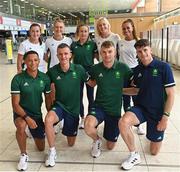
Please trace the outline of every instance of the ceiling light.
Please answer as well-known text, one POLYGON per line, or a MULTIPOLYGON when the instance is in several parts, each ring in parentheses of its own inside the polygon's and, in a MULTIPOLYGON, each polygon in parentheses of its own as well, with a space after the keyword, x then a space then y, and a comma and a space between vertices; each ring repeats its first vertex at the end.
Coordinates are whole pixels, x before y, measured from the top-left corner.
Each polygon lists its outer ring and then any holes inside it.
POLYGON ((57 14, 61 16, 64 18, 65 18, 67 17, 59 13, 57 14))
POLYGON ((77 18, 77 16, 69 12, 68 14, 76 18, 77 18))
POLYGON ((82 12, 78 12, 83 16, 84 16, 86 15, 82 12))

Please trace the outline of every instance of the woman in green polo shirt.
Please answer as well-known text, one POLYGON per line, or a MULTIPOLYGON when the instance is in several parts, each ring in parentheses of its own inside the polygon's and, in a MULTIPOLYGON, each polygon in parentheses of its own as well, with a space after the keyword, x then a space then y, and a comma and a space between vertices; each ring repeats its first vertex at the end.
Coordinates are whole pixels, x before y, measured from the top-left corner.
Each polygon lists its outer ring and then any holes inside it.
MULTIPOLYGON (((95 57, 97 52, 97 48, 95 42, 89 39, 89 26, 85 24, 81 24, 77 26, 76 34, 78 38, 78 41, 73 42, 71 46, 71 48, 73 56, 73 63, 82 65, 85 69, 87 73, 93 65, 94 63, 94 57, 95 57)), ((78 128, 83 129, 84 127, 84 113, 83 96, 84 82, 82 82, 81 85, 81 91, 80 96, 81 94, 80 111, 81 120, 80 127, 78 128)), ((93 97, 94 91, 94 89, 88 85, 86 83, 87 96, 89 104, 88 107, 89 110, 92 106, 94 99, 94 95, 93 97)))

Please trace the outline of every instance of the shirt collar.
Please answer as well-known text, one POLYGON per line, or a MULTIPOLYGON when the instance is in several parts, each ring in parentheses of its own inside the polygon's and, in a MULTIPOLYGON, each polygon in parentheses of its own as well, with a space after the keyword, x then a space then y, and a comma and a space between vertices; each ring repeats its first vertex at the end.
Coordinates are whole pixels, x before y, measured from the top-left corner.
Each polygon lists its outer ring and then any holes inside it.
POLYGON ((102 66, 106 69, 115 69, 117 65, 117 60, 115 60, 114 63, 111 68, 108 68, 104 66, 103 62, 102 61, 102 66))
POLYGON ((150 67, 154 67, 156 63, 156 60, 154 58, 152 61, 148 66, 150 67))
POLYGON ((27 69, 24 71, 23 71, 26 77, 33 79, 35 79, 40 77, 40 74, 39 69, 37 74, 38 75, 34 78, 30 75, 27 73, 27 69))
POLYGON ((80 39, 79 41, 78 39, 77 44, 81 46, 85 45, 89 43, 89 40, 88 40, 83 44, 80 43, 80 39))
POLYGON ((153 59, 149 65, 148 66, 144 66, 141 62, 139 64, 141 67, 146 68, 150 67, 150 68, 155 66, 156 62, 156 61, 153 57, 153 59))
MULTIPOLYGON (((71 71, 74 71, 75 70, 74 65, 75 64, 70 63, 70 67, 68 71, 67 72, 71 71)), ((64 72, 61 68, 60 64, 59 62, 58 68, 60 72, 65 73, 67 73, 65 72, 64 72)))

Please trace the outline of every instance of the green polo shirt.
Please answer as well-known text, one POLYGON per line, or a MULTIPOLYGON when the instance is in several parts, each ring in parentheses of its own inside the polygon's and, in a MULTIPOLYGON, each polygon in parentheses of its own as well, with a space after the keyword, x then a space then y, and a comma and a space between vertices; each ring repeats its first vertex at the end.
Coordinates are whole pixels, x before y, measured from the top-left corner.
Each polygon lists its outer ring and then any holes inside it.
POLYGON ((80 84, 81 82, 85 82, 88 78, 88 76, 85 71, 83 67, 81 65, 71 64, 69 69, 67 72, 63 72, 60 66, 60 64, 58 64, 53 67, 49 69, 47 73, 51 80, 51 82, 55 84, 56 93, 55 97, 57 105, 58 104, 66 111, 74 116, 78 116, 79 115, 80 107, 80 84))
POLYGON ((96 94, 95 105, 101 108, 110 115, 115 116, 119 116, 121 115, 122 97, 122 90, 124 83, 125 80, 129 80, 132 75, 132 72, 130 68, 126 65, 120 62, 116 61, 115 61, 113 65, 110 69, 106 68, 102 62, 92 67, 90 72, 91 78, 96 80, 97 86, 97 90, 96 94))
POLYGON ((45 74, 39 71, 36 78, 34 78, 31 76, 25 71, 22 72, 22 73, 15 75, 11 82, 11 94, 20 94, 20 103, 19 103, 22 108, 36 117, 39 118, 42 116, 41 107, 43 101, 42 94, 43 93, 47 94, 50 93, 50 81, 49 77, 45 74))
POLYGON ((97 51, 97 48, 96 43, 90 40, 81 45, 80 42, 81 41, 74 42, 71 44, 71 48, 73 56, 74 56, 73 61, 74 64, 81 64, 84 68, 89 67, 93 65, 94 63, 94 53, 98 52, 97 51))

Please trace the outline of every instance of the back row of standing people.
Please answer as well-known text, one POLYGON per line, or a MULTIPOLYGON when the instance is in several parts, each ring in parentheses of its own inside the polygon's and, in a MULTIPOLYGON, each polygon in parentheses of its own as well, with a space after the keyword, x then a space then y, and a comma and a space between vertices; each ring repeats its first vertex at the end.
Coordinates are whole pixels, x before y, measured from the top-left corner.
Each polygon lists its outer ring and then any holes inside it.
MULTIPOLYGON (((125 40, 120 40, 119 36, 111 32, 109 21, 105 18, 100 18, 97 22, 97 29, 98 35, 96 38, 96 44, 92 41, 88 40, 89 30, 88 25, 81 25, 77 27, 77 35, 80 39, 78 41, 72 43, 71 39, 63 36, 64 25, 63 21, 57 19, 54 24, 54 36, 46 41, 45 58, 38 53, 40 60, 40 65, 43 58, 49 63, 49 68, 54 67, 47 72, 52 82, 51 89, 54 94, 51 94, 51 100, 56 103, 48 114, 45 121, 46 125, 46 132, 50 149, 48 158, 46 162, 46 166, 55 166, 55 157, 56 157, 54 141, 53 125, 63 119, 65 119, 65 124, 62 131, 67 137, 68 143, 71 147, 75 142, 75 137, 77 134, 77 128, 79 121, 77 118, 68 118, 72 115, 67 115, 67 111, 77 115, 78 110, 73 108, 73 104, 69 104, 65 102, 65 106, 61 103, 66 101, 61 97, 67 97, 68 91, 66 95, 62 90, 68 90, 67 85, 62 86, 58 85, 56 79, 61 80, 62 76, 60 75, 55 76, 58 70, 58 59, 63 63, 67 54, 69 59, 69 52, 66 47, 59 47, 59 49, 67 50, 57 53, 57 48, 60 44, 64 43, 71 46, 71 50, 74 56, 73 60, 75 64, 80 64, 85 68, 78 67, 80 72, 81 77, 79 86, 80 90, 75 93, 80 94, 80 98, 81 102, 79 106, 80 108, 80 114, 83 120, 84 113, 82 101, 83 86, 87 76, 85 75, 84 70, 90 73, 92 78, 97 82, 98 88, 95 104, 96 106, 92 106, 94 101, 93 94, 93 89, 86 85, 87 89, 89 87, 88 93, 89 107, 88 107, 90 115, 89 114, 86 120, 86 132, 94 141, 91 153, 93 157, 98 157, 100 154, 100 150, 98 149, 101 145, 101 140, 96 133, 97 126, 103 121, 105 120, 104 137, 107 141, 107 148, 112 150, 114 146, 119 134, 118 124, 121 105, 121 94, 119 94, 120 97, 114 96, 112 101, 105 98, 109 93, 105 91, 105 95, 103 97, 103 89, 111 89, 110 85, 102 80, 98 80, 98 73, 103 78, 101 70, 105 70, 101 66, 105 64, 104 62, 92 68, 94 59, 92 58, 97 57, 101 62, 103 53, 104 61, 109 60, 105 58, 109 52, 109 48, 114 47, 115 51, 111 49, 111 58, 115 57, 117 50, 119 57, 116 57, 133 69, 137 64, 136 54, 133 46, 137 39, 134 33, 135 29, 132 20, 127 20, 123 23, 122 27, 125 40), (97 56, 96 45, 101 49, 103 42, 110 39, 113 43, 113 45, 103 45, 104 50, 97 56), (112 120, 111 115, 107 115, 107 113, 113 114, 115 103, 118 107, 116 112, 117 120, 112 120), (108 107, 109 100, 112 107, 108 107), (117 98, 117 102, 114 102, 115 98, 117 98), (71 123, 73 127, 68 127, 71 123), (112 123, 114 127, 112 133, 112 127, 112 123), (58 103, 56 102, 60 102, 60 108, 58 103), (101 102, 105 100, 104 104, 101 102)), ((30 29, 30 36, 28 42, 23 46, 24 41, 21 46, 21 50, 18 54, 18 73, 22 70, 21 66, 23 59, 23 54, 29 50, 33 50, 33 46, 30 44, 35 44, 35 47, 44 45, 39 39, 40 31, 40 27, 35 24, 30 29)), ((122 83, 127 84, 124 86, 128 86, 128 76, 126 76, 126 70, 120 71, 116 74, 119 79, 120 72, 124 73, 124 81, 122 81, 119 87, 119 93, 122 88, 122 83)), ((124 110, 125 112, 130 105, 130 101, 125 104, 125 98, 124 100, 124 110)), ((74 66, 69 66, 72 71, 75 78, 78 72, 74 71, 74 66)), ((113 58, 113 63, 110 68, 116 69, 116 65, 113 58)), ((42 64, 38 70, 45 71, 42 67, 42 64)), ((78 100, 79 95, 73 96, 78 100)), ((111 76, 108 80, 112 80, 111 76)), ((22 118, 26 120, 26 116, 22 118)), ((48 103, 48 110, 50 110, 48 103)), ((120 66, 124 69, 127 68, 120 66)), ((63 73, 65 71, 61 69, 63 73)), ((27 113, 23 113, 23 116, 27 113)), ((128 67, 127 72, 128 74, 128 67)))

